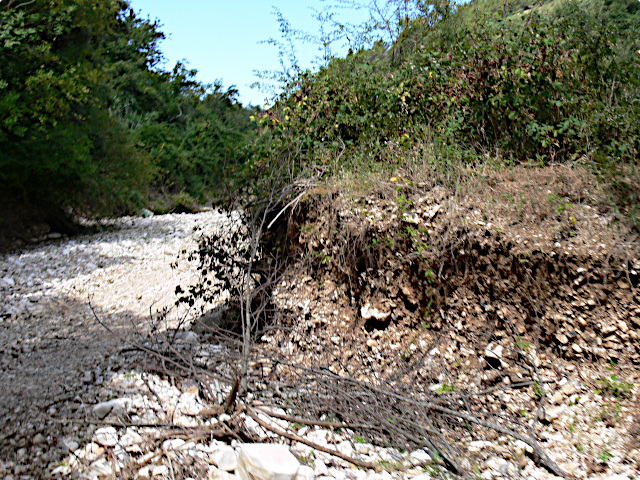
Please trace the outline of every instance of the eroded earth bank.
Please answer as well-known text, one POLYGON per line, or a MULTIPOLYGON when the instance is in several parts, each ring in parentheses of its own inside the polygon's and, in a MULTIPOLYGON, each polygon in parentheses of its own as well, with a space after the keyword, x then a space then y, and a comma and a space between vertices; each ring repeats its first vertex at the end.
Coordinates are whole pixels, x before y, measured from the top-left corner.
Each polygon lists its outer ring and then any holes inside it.
POLYGON ((290 478, 363 479, 466 477, 547 479, 557 476, 625 480, 639 476, 640 294, 637 289, 640 258, 638 234, 604 206, 586 171, 556 168, 489 172, 471 188, 446 186, 395 176, 359 193, 325 187, 311 191, 292 213, 280 217, 289 236, 291 263, 270 292, 277 325, 262 332, 248 364, 248 382, 239 382, 233 331, 221 336, 222 322, 197 325, 197 309, 174 308, 178 284, 185 291, 202 277, 187 254, 197 248, 198 239, 236 220, 216 212, 121 219, 98 234, 50 240, 0 257, 0 424, 0 478, 254 478, 274 452, 252 451, 248 444, 271 441, 285 445, 280 464, 290 478))

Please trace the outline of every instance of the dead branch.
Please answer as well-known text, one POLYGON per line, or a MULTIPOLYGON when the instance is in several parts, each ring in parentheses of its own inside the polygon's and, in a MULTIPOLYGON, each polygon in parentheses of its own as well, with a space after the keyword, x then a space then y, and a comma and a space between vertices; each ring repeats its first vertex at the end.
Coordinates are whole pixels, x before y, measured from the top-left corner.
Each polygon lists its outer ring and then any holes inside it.
POLYGON ((291 423, 297 423, 302 425, 324 427, 322 428, 341 429, 356 429, 360 428, 365 429, 377 429, 381 427, 370 424, 354 424, 334 422, 330 422, 315 420, 310 420, 305 418, 280 414, 260 407, 256 405, 252 407, 269 416, 290 422, 291 423))
POLYGON ((246 411, 250 417, 265 429, 281 437, 297 442, 302 443, 316 450, 335 456, 355 465, 368 469, 379 471, 382 467, 368 462, 364 462, 344 454, 336 450, 331 449, 315 443, 292 433, 287 432, 267 423, 263 421, 251 407, 247 406, 246 411))
POLYGON ((97 314, 89 298, 89 306, 95 320, 110 333, 123 342, 141 351, 157 357, 181 370, 193 374, 195 372, 203 374, 220 381, 231 385, 232 381, 219 375, 213 373, 209 371, 203 370, 196 367, 194 365, 184 364, 171 358, 156 350, 145 346, 126 338, 112 329, 101 320, 97 314))

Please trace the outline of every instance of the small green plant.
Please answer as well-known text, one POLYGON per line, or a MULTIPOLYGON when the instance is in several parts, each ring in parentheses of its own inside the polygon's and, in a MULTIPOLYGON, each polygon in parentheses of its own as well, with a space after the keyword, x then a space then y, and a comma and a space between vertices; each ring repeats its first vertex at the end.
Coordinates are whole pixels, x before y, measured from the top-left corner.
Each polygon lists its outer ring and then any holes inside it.
POLYGON ((436 391, 437 396, 438 395, 442 395, 452 393, 456 391, 456 387, 452 384, 441 384, 436 391))
POLYGON ((315 462, 313 458, 312 459, 313 451, 311 451, 309 455, 300 455, 300 461, 304 464, 312 467, 312 469, 315 465, 315 462))
POLYGON ((404 194, 401 194, 397 199, 398 206, 400 210, 401 213, 405 213, 413 204, 411 200, 406 198, 404 194))
POLYGON ((599 387, 595 392, 602 395, 605 394, 610 394, 619 399, 630 398, 633 384, 629 382, 621 380, 617 376, 613 375, 609 377, 603 377, 596 381, 599 387))
POLYGON ((515 344, 517 348, 525 353, 529 353, 528 352, 530 345, 529 343, 522 341, 520 335, 518 335, 515 344))
POLYGON ((401 470, 403 466, 402 462, 393 460, 392 461, 382 460, 378 460, 377 463, 379 465, 384 469, 391 472, 392 471, 396 471, 401 470))
POLYGON ((365 247, 367 250, 373 247, 379 243, 379 239, 375 238, 373 238, 370 244, 365 247))
POLYGON ((613 458, 613 454, 612 454, 606 449, 604 449, 600 455, 598 457, 602 462, 603 464, 607 465, 609 460, 612 458, 613 458))
POLYGON ((621 404, 616 401, 612 408, 607 407, 603 407, 594 417, 594 421, 601 421, 606 423, 607 425, 612 426, 619 422, 621 419, 621 404))
POLYGON ((533 385, 533 389, 534 399, 538 400, 542 398, 543 394, 543 392, 540 384, 538 381, 534 381, 533 385))
POLYGON ((575 447, 578 452, 582 454, 584 454, 585 451, 583 446, 579 444, 576 444, 575 447))
POLYGON ((433 270, 433 269, 430 268, 425 271, 425 276, 427 277, 427 281, 430 283, 432 283, 433 282, 435 278, 435 274, 433 270))
POLYGON ((354 441, 355 443, 359 443, 362 444, 366 442, 362 436, 356 436, 354 437, 354 441))

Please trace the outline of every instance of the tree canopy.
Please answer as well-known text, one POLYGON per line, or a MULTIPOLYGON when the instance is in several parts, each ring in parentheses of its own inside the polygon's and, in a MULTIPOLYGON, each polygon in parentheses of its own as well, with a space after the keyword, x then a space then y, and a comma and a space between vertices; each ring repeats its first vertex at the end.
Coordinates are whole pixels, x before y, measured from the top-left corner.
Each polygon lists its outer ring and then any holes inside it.
POLYGON ((111 214, 127 212, 143 205, 150 193, 169 195, 180 194, 202 199, 217 181, 225 165, 242 162, 246 155, 245 147, 253 130, 249 111, 238 102, 236 89, 224 90, 221 84, 206 86, 195 81, 195 72, 178 63, 172 71, 162 71, 160 42, 164 37, 156 22, 138 18, 126 0, 48 0, 33 2, 12 2, 0 4, 0 176, 5 219, 10 208, 25 208, 42 216, 68 206, 83 214, 111 214))

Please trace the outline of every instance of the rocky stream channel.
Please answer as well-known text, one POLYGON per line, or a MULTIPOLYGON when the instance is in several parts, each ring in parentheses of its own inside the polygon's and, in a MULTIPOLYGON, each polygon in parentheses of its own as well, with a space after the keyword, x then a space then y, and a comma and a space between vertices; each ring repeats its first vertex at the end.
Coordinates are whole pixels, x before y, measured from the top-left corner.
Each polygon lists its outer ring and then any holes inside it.
MULTIPOLYGON (((0 259, 0 479, 73 478, 100 479, 125 478, 259 480, 358 480, 425 479, 447 476, 427 450, 402 451, 373 445, 345 430, 338 431, 318 426, 297 427, 298 436, 381 468, 361 468, 303 444, 286 440, 264 430, 254 419, 240 413, 241 420, 259 438, 273 444, 246 443, 232 435, 185 435, 186 431, 220 432, 233 418, 208 406, 197 383, 188 378, 171 378, 158 369, 158 362, 132 345, 133 340, 142 342, 153 335, 183 327, 175 336, 176 346, 196 358, 206 358, 219 346, 206 344, 182 322, 190 313, 174 309, 176 285, 188 286, 196 280, 196 267, 181 253, 195 249, 199 236, 231 220, 219 212, 118 219, 98 233, 71 238, 52 236, 0 259)), ((540 355, 540 370, 547 383, 547 404, 538 438, 550 457, 571 477, 613 480, 640 479, 637 407, 634 401, 640 379, 632 372, 622 384, 609 372, 611 388, 593 389, 603 373, 540 355)), ((529 480, 557 478, 534 459, 527 445, 501 435, 492 441, 473 441, 466 446, 475 463, 469 467, 480 478, 523 478, 529 480)), ((222 403, 229 391, 213 381, 209 387, 222 403)), ((277 428, 286 427, 287 422, 257 414, 277 428)), ((375 350, 378 341, 375 335, 362 348, 375 350)))

